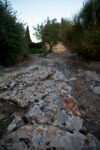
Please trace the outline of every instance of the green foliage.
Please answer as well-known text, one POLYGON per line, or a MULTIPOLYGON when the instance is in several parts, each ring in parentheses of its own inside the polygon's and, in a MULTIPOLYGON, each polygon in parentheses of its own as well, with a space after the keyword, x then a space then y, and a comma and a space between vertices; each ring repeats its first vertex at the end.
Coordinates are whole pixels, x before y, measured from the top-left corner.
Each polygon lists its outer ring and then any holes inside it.
POLYGON ((98 0, 88 0, 83 6, 83 7, 80 12, 79 15, 79 20, 80 24, 84 27, 92 28, 98 25, 100 25, 100 13, 99 15, 100 11, 100 1, 98 0))
POLYGON ((37 27, 35 29, 35 34, 40 41, 41 38, 42 42, 48 42, 51 47, 59 41, 62 41, 66 47, 77 53, 87 59, 95 59, 100 60, 100 0, 87 0, 84 4, 82 8, 79 13, 75 15, 72 21, 63 18, 62 17, 61 22, 57 23, 56 19, 51 20, 49 19, 48 18, 45 24, 37 25, 37 27))
POLYGON ((83 6, 83 7, 79 13, 80 14, 75 15, 74 19, 72 24, 68 30, 66 30, 64 44, 71 49, 76 52, 80 55, 87 59, 93 59, 100 60, 100 27, 100 14, 99 16, 100 10, 100 4, 99 0, 88 0, 83 6))
POLYGON ((66 19, 62 18, 61 21, 60 30, 61 40, 64 44, 64 46, 65 44, 67 48, 69 44, 69 42, 71 39, 70 40, 71 36, 69 36, 73 34, 70 32, 72 28, 72 24, 71 21, 70 21, 66 19))
POLYGON ((85 32, 83 36, 83 40, 81 41, 83 49, 85 49, 87 52, 89 57, 93 59, 100 60, 100 30, 95 31, 97 30, 93 31, 95 30, 92 31, 86 30, 83 32, 85 32))
POLYGON ((27 52, 26 51, 25 46, 26 48, 25 41, 25 33, 24 29, 23 24, 18 21, 16 15, 16 14, 12 9, 10 6, 10 5, 6 0, 6 3, 5 3, 0 0, 0 64, 3 65, 8 66, 13 65, 18 62, 19 57, 23 55, 23 54, 27 52))
POLYGON ((44 50, 39 48, 34 48, 36 49, 30 49, 30 53, 33 54, 39 54, 44 53, 44 50))
POLYGON ((31 44, 31 40, 30 36, 29 27, 27 26, 25 34, 25 38, 28 49, 30 44, 31 44))
POLYGON ((29 46, 30 50, 29 50, 31 54, 33 54, 44 53, 44 51, 42 47, 43 43, 42 45, 42 42, 36 43, 32 42, 29 46))
POLYGON ((42 42, 34 43, 33 41, 31 44, 30 42, 29 48, 32 49, 41 49, 42 47, 42 42))
POLYGON ((50 44, 50 49, 52 49, 52 47, 56 42, 60 40, 60 24, 55 20, 57 19, 50 20, 49 17, 44 25, 43 22, 40 26, 39 23, 36 28, 33 29, 35 29, 35 33, 36 37, 40 40, 42 40, 42 42, 48 42, 49 46, 50 44))

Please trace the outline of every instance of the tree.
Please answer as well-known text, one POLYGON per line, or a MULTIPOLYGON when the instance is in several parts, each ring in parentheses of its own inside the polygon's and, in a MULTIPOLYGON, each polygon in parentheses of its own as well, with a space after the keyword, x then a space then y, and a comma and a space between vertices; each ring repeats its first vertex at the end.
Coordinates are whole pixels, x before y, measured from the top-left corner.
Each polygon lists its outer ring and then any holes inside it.
POLYGON ((29 27, 27 26, 25 34, 25 38, 28 46, 31 44, 31 40, 30 36, 29 27))
POLYGON ((70 48, 71 49, 79 54, 85 58, 90 59, 90 58, 100 60, 100 13, 100 4, 99 0, 87 0, 84 4, 82 8, 78 14, 76 15, 75 16, 72 23, 72 27, 67 31, 66 30, 66 35, 65 42, 70 48))
POLYGON ((77 22, 79 22, 81 26, 88 28, 86 27, 91 28, 93 28, 98 25, 100 25, 100 1, 98 0, 88 0, 87 2, 86 0, 86 4, 85 2, 82 8, 77 17, 77 22))
POLYGON ((25 52, 26 51, 25 46, 25 32, 23 24, 17 20, 16 14, 11 7, 9 2, 7 1, 3 2, 0 0, 0 64, 3 65, 7 66, 12 65, 16 63, 17 63, 18 60, 20 56, 22 56, 25 52))
POLYGON ((42 42, 48 42, 52 50, 52 46, 59 41, 62 41, 66 47, 76 52, 80 55, 87 59, 91 59, 89 58, 100 60, 100 0, 87 0, 81 9, 78 14, 76 14, 72 20, 69 20, 62 18, 60 23, 57 22, 56 19, 51 20, 48 18, 45 24, 37 25, 37 27, 35 29, 35 34, 37 37, 37 38, 42 40, 42 42))
POLYGON ((43 22, 40 26, 39 23, 35 29, 34 27, 35 31, 35 34, 38 39, 38 40, 42 40, 42 42, 47 42, 50 46, 50 50, 52 50, 52 46, 57 43, 60 39, 60 33, 59 35, 60 31, 60 25, 56 20, 56 19, 51 20, 48 18, 45 25, 44 23, 43 25, 43 22))
POLYGON ((70 22, 68 19, 61 18, 60 31, 60 37, 61 41, 65 44, 64 45, 68 47, 68 43, 66 39, 66 37, 68 33, 69 29, 70 30, 72 26, 71 20, 70 22))

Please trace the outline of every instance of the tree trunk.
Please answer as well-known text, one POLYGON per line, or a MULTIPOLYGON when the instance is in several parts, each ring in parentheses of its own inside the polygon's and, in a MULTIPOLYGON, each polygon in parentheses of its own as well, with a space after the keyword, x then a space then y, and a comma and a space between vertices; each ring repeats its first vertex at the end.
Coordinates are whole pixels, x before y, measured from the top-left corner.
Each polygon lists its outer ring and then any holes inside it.
POLYGON ((50 52, 52 52, 52 48, 53 46, 49 41, 50 48, 50 52))
POLYGON ((48 41, 47 40, 48 45, 49 43, 50 49, 43 53, 42 56, 43 57, 44 57, 50 53, 48 52, 52 52, 52 49, 53 45, 48 41))

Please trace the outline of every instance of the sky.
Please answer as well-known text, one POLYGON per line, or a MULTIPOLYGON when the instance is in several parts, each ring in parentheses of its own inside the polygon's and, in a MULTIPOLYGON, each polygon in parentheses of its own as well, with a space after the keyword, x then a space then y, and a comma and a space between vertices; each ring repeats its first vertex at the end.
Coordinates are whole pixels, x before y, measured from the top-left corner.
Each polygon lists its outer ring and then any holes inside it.
POLYGON ((36 25, 41 23, 49 17, 51 19, 57 18, 57 19, 59 22, 62 17, 65 18, 71 18, 79 11, 83 4, 84 0, 10 0, 11 3, 14 10, 17 11, 17 16, 20 20, 21 21, 25 23, 25 24, 29 26, 29 27, 31 38, 33 42, 37 42, 36 38, 33 35, 33 27, 36 27, 36 25))

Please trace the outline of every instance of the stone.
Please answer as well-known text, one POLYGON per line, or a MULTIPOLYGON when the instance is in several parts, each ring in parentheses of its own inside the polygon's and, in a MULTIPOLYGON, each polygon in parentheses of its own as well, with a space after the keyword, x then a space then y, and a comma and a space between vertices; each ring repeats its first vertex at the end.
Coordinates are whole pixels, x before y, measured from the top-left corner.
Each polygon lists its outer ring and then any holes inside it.
POLYGON ((59 101, 60 99, 59 94, 53 93, 51 93, 50 96, 51 100, 55 102, 59 101))
POLYGON ((100 76, 94 71, 85 71, 86 79, 88 81, 100 81, 100 76))
POLYGON ((22 149, 29 150, 33 150, 31 149, 38 150, 42 150, 40 149, 46 150, 49 148, 55 148, 61 150, 59 149, 70 150, 68 149, 74 150, 78 150, 83 149, 81 150, 86 150, 91 148, 91 150, 99 150, 100 146, 100 145, 97 139, 93 136, 89 134, 88 136, 85 136, 78 132, 72 133, 66 132, 57 127, 55 127, 51 125, 50 126, 46 125, 38 125, 32 126, 26 125, 24 126, 4 137, 3 141, 0 140, 0 150, 4 150, 5 147, 7 150, 14 149, 12 150, 17 150, 19 147, 19 150, 24 150, 22 149))
POLYGON ((57 120, 60 126, 60 123, 62 125, 67 122, 67 121, 69 117, 64 110, 60 110, 62 111, 58 111, 55 117, 55 120, 57 120))
POLYGON ((43 112, 41 111, 39 106, 37 105, 33 106, 27 113, 27 116, 30 117, 37 117, 37 115, 42 115, 43 112))
POLYGON ((32 91, 24 90, 22 91, 17 93, 15 99, 12 100, 15 101, 17 104, 18 105, 23 108, 28 106, 34 101, 33 96, 31 92, 32 91))
POLYGON ((3 141, 0 141, 0 150, 4 150, 4 148, 8 150, 12 150, 10 149, 15 150, 24 150, 22 149, 28 150, 30 149, 31 150, 31 147, 30 140, 32 136, 32 127, 30 126, 24 126, 15 131, 10 133, 11 134, 6 135, 3 141))
POLYGON ((56 85, 59 89, 61 92, 61 90, 66 92, 64 93, 71 94, 72 92, 72 87, 70 86, 65 82, 61 82, 57 81, 56 84, 56 85))
POLYGON ((74 116, 80 116, 80 112, 77 106, 77 103, 75 99, 71 96, 65 93, 62 93, 61 96, 62 98, 60 102, 59 103, 61 107, 62 108, 67 111, 67 110, 72 112, 70 113, 74 116))
POLYGON ((55 82, 53 81, 47 81, 46 83, 48 87, 52 87, 55 86, 55 82))
POLYGON ((100 86, 96 86, 98 87, 94 86, 95 87, 91 86, 90 87, 94 93, 100 95, 100 86))
MULTIPOLYGON (((90 147, 88 149, 95 150, 95 149, 98 150, 100 149, 100 143, 99 142, 92 134, 88 133, 87 137, 87 141, 85 141, 85 147, 88 148, 86 147, 90 147)), ((86 149, 86 150, 87 150, 87 149, 86 149)))
POLYGON ((94 93, 100 95, 100 75, 95 72, 91 71, 87 71, 86 74, 86 81, 89 82, 90 82, 90 88, 93 92, 94 93))
POLYGON ((16 82, 11 80, 12 81, 8 80, 10 81, 3 82, 0 86, 0 90, 4 90, 13 88, 16 84, 16 82))
POLYGON ((53 76, 53 80, 58 81, 66 81, 66 78, 64 74, 61 73, 63 72, 57 71, 56 72, 53 76))
POLYGON ((64 90, 69 94, 73 93, 72 92, 72 87, 67 84, 64 82, 62 82, 62 89, 64 90))
POLYGON ((75 77, 70 77, 65 80, 67 81, 73 81, 78 79, 75 77))
POLYGON ((11 132, 15 129, 16 129, 21 126, 25 124, 24 123, 21 117, 19 116, 15 116, 15 117, 12 122, 11 122, 7 128, 7 131, 10 132, 11 132))
MULTIPOLYGON (((32 57, 32 60, 34 57, 34 61, 31 65, 26 63, 26 66, 17 71, 15 75, 9 77, 4 79, 6 80, 1 84, 0 89, 0 97, 1 101, 0 104, 2 108, 6 105, 11 105, 11 111, 4 113, 3 110, 0 116, 0 120, 6 122, 7 127, 5 127, 0 140, 0 150, 100 150, 100 143, 94 136, 89 134, 83 135, 81 131, 83 126, 83 121, 81 117, 80 111, 77 105, 77 102, 73 96, 71 95, 73 91, 72 87, 68 85, 69 81, 75 80, 76 78, 70 76, 72 75, 69 70, 65 63, 60 59, 61 55, 59 53, 59 60, 57 54, 51 58, 52 53, 51 55, 45 58, 40 58, 37 56, 32 57)), ((90 82, 93 87, 99 87, 97 83, 99 78, 94 71, 95 79, 90 71, 85 73, 88 82, 90 82)), ((80 72, 82 75, 82 70, 80 72)))
POLYGON ((63 136, 55 139, 52 141, 52 146, 58 148, 60 150, 60 149, 69 150, 81 150, 81 148, 82 148, 84 144, 84 140, 85 138, 82 134, 78 133, 71 134, 69 133, 65 133, 67 134, 63 136))
POLYGON ((79 118, 81 117, 71 117, 67 120, 66 125, 68 130, 70 131, 77 132, 82 128, 83 124, 83 120, 81 119, 79 118))
MULTIPOLYGON (((39 145, 41 145, 45 144, 46 141, 45 140, 44 136, 42 132, 34 132, 33 138, 32 139, 32 143, 33 147, 38 149, 39 147, 39 145)), ((40 147, 41 147, 42 146, 40 146, 40 147)))
POLYGON ((37 105, 36 105, 30 109, 26 114, 25 116, 29 122, 31 122, 35 121, 36 123, 40 123, 44 124, 49 123, 49 119, 47 117, 44 113, 44 112, 41 111, 41 107, 40 107, 37 105))
POLYGON ((0 114, 0 121, 6 118, 6 115, 4 114, 0 114))

